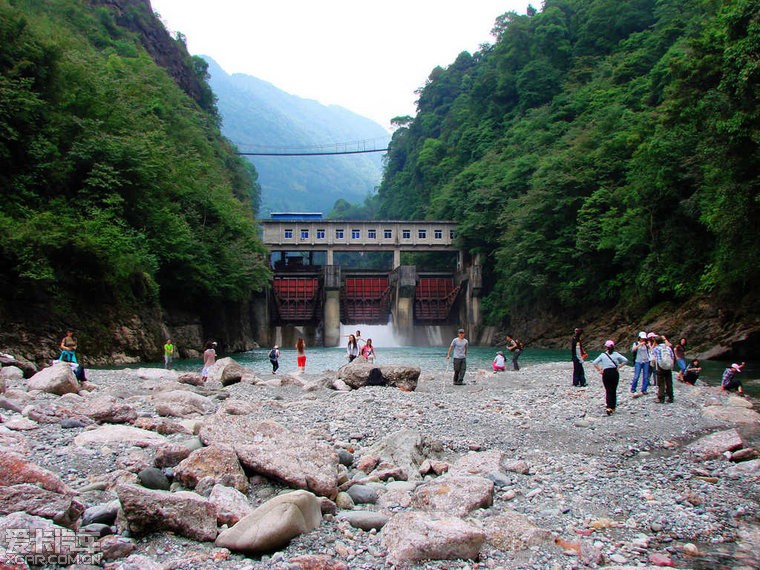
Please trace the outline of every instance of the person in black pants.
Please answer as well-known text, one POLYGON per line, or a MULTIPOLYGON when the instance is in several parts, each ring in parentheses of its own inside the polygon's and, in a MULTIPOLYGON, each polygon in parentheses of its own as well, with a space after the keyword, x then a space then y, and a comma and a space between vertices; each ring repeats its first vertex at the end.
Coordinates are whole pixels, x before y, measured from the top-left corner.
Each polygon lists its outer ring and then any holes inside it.
POLYGON ((521 353, 523 348, 523 344, 519 341, 515 339, 510 335, 506 335, 506 347, 512 354, 512 362, 514 371, 519 371, 518 359, 521 353))
POLYGON ((573 370, 572 385, 578 387, 585 387, 587 384, 583 362, 586 356, 587 356, 582 345, 582 338, 583 330, 575 327, 573 336, 571 340, 571 356, 573 364, 573 370))
POLYGON ((594 367, 602 374, 602 381, 605 388, 606 402, 606 411, 607 415, 611 415, 616 409, 617 394, 617 389, 619 381, 619 369, 629 361, 626 358, 614 350, 615 345, 612 340, 605 341, 605 351, 600 354, 593 362, 594 367))

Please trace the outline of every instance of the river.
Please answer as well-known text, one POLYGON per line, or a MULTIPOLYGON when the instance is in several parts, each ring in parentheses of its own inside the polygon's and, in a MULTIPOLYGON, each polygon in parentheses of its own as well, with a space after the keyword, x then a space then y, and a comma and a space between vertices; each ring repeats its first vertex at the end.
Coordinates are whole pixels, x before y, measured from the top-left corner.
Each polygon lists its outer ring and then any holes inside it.
MULTIPOLYGON (((392 334, 390 327, 382 325, 360 325, 363 339, 371 338, 377 354, 376 364, 398 364, 418 366, 425 372, 445 373, 447 369, 446 353, 448 348, 448 341, 437 346, 416 347, 399 346, 392 334)), ((322 347, 307 347, 307 373, 316 373, 326 370, 335 370, 347 363, 345 346, 328 348, 322 347)), ((518 360, 521 366, 550 362, 568 362, 568 384, 571 379, 571 367, 568 350, 531 348, 527 346, 518 360)), ((258 375, 271 374, 271 366, 268 359, 268 353, 271 347, 262 347, 261 349, 221 356, 230 356, 242 365, 253 370, 258 375)), ((499 347, 470 346, 466 367, 471 371, 479 368, 491 370, 491 363, 499 347)), ((701 361, 703 371, 699 380, 709 385, 720 385, 723 370, 732 362, 712 360, 701 361)), ((754 398, 760 398, 760 367, 755 363, 749 363, 740 376, 746 392, 754 398)), ((295 347, 280 347, 281 353, 279 374, 297 373, 295 347)), ((181 371, 200 370, 201 360, 176 360, 174 368, 181 371)), ((621 387, 632 378, 633 370, 632 366, 621 373, 621 387)), ((342 326, 341 335, 346 336, 356 328, 342 326)), ((589 350, 589 360, 599 355, 599 350, 589 350)), ((510 354, 505 350, 508 370, 511 370, 510 354)))

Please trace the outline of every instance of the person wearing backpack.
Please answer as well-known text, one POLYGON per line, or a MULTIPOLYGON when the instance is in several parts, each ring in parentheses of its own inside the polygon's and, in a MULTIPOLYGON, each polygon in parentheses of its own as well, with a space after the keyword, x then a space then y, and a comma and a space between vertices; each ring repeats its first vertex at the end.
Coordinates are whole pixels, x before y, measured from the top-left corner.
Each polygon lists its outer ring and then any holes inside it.
POLYGON ((520 341, 515 339, 510 335, 506 335, 506 347, 512 354, 512 362, 514 371, 519 371, 518 359, 524 347, 523 343, 520 341))
POLYGON ((628 361, 625 357, 615 351, 615 343, 611 340, 605 341, 605 351, 600 354, 592 363, 602 376, 602 380, 605 390, 606 412, 609 417, 616 409, 617 394, 617 390, 619 382, 619 369, 623 367, 628 361))
POLYGON ((657 386, 657 397, 659 403, 664 403, 666 398, 668 403, 673 403, 674 399, 673 386, 673 378, 672 373, 675 361, 675 356, 668 340, 663 334, 658 339, 658 344, 653 350, 653 354, 656 368, 657 386))
POLYGON ((279 345, 275 345, 270 351, 268 356, 272 367, 272 373, 275 374, 279 367, 279 363, 278 361, 280 356, 279 345))

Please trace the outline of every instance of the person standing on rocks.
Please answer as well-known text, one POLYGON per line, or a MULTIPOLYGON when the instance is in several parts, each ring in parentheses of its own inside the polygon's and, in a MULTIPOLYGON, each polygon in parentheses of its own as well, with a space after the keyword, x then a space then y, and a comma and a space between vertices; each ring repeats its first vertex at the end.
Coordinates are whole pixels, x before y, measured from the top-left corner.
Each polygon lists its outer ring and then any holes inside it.
POLYGON ((447 353, 447 360, 450 360, 453 350, 454 362, 453 367, 454 371, 453 382, 454 385, 465 385, 464 381, 466 369, 466 360, 468 348, 468 341, 465 337, 465 330, 460 328, 458 331, 457 337, 452 340, 447 353))
POLYGON ((634 374, 630 389, 632 395, 636 395, 638 383, 640 375, 642 380, 641 391, 641 395, 645 395, 648 393, 649 379, 649 370, 650 356, 646 333, 642 331, 638 333, 638 340, 632 344, 632 351, 634 363, 634 374))
POLYGON ((619 369, 629 361, 626 358, 614 350, 616 344, 611 340, 605 341, 605 351, 600 354, 593 362, 594 367, 602 374, 602 381, 605 389, 606 411, 607 415, 611 415, 616 410, 617 390, 619 382, 619 369))
POLYGON ((657 345, 657 337, 656 333, 651 332, 647 334, 647 344, 649 352, 649 371, 648 375, 649 379, 649 386, 657 386, 657 379, 655 371, 656 369, 656 364, 654 356, 654 349, 657 345))
POLYGON ((171 339, 167 339, 164 348, 164 361, 165 369, 171 369, 173 360, 174 352, 174 346, 171 341, 171 339))
POLYGON ((305 342, 303 338, 299 337, 296 342, 295 346, 297 354, 297 365, 299 374, 304 374, 305 372, 306 361, 305 342))
POLYGON ((217 354, 215 349, 217 345, 216 342, 208 341, 206 344, 206 348, 203 354, 203 367, 201 371, 202 380, 205 382, 207 381, 210 369, 215 363, 217 354))
POLYGON ((520 370, 518 363, 518 359, 524 347, 523 343, 521 341, 514 339, 511 335, 506 335, 506 347, 512 354, 512 360, 513 368, 516 372, 520 370))
POLYGON ((677 365, 679 369, 678 376, 678 380, 682 382, 684 381, 684 374, 687 368, 687 364, 685 352, 685 349, 687 341, 686 338, 681 338, 678 343, 673 348, 677 365))
POLYGON ((666 336, 662 334, 658 339, 658 345, 653 349, 656 368, 657 383, 658 389, 657 395, 659 403, 664 403, 666 398, 668 403, 673 403, 674 399, 673 384, 673 378, 672 373, 675 360, 675 355, 666 336))
POLYGON ((359 347, 355 335, 349 333, 348 337, 347 348, 347 356, 349 363, 354 361, 358 357, 359 353, 359 347))
POLYGON ((77 340, 73 337, 73 330, 67 329, 66 333, 60 344, 61 353, 58 359, 65 362, 78 363, 75 352, 77 348, 77 340))
POLYGON ((573 386, 578 387, 586 387, 587 385, 583 363, 587 355, 582 344, 582 340, 583 330, 579 328, 575 328, 574 333, 571 339, 571 357, 573 364, 573 376, 572 378, 573 386))
POLYGON ((279 361, 280 353, 278 344, 274 346, 270 351, 268 356, 272 367, 272 374, 275 374, 279 367, 279 361))

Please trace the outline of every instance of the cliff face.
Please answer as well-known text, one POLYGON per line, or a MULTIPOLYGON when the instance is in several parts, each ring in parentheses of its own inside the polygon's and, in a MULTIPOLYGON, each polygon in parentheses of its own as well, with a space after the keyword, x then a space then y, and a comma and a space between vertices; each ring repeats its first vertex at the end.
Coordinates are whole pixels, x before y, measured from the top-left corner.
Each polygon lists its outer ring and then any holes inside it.
POLYGON ((756 359, 760 351, 760 319, 755 314, 756 300, 751 296, 732 305, 716 303, 714 299, 706 297, 695 297, 681 305, 663 304, 652 308, 644 314, 638 311, 627 311, 623 309, 601 310, 590 308, 588 312, 574 316, 526 311, 521 315, 513 316, 510 330, 505 330, 496 337, 495 342, 503 342, 504 334, 509 333, 527 341, 534 346, 545 348, 568 348, 573 329, 577 327, 583 328, 586 347, 597 349, 608 339, 615 341, 622 351, 626 351, 639 331, 653 332, 666 335, 673 343, 682 337, 687 338, 690 353, 704 359, 743 360, 756 359))
POLYGON ((112 10, 116 16, 116 22, 121 26, 137 34, 143 46, 157 65, 165 69, 183 91, 194 100, 202 105, 207 88, 200 82, 193 68, 190 64, 190 56, 183 42, 173 39, 163 25, 155 15, 149 0, 90 0, 90 4, 94 6, 105 6, 112 10))

